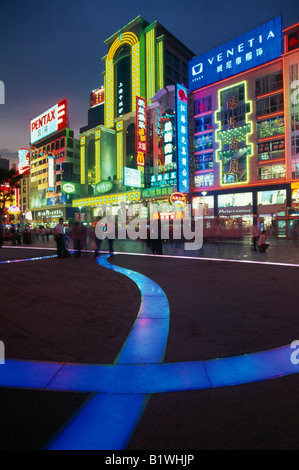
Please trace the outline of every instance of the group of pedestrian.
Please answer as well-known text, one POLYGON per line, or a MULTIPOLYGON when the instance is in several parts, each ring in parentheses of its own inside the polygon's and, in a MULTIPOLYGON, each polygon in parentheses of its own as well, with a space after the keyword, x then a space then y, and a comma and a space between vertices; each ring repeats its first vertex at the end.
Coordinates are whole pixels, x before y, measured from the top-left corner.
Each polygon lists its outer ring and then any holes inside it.
POLYGON ((252 237, 253 251, 267 252, 265 251, 269 248, 269 243, 267 243, 267 231, 265 230, 260 231, 259 227, 258 226, 257 221, 254 221, 252 227, 251 234, 252 232, 252 237))

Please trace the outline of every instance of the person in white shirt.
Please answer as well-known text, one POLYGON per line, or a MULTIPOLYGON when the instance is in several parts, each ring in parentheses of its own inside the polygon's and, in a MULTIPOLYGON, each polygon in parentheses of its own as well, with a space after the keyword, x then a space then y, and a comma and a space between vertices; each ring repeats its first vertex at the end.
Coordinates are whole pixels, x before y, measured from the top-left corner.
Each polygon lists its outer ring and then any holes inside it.
POLYGON ((63 218, 59 218, 59 223, 55 226, 54 231, 54 235, 57 246, 57 252, 58 258, 63 258, 64 256, 64 233, 63 222, 63 218))

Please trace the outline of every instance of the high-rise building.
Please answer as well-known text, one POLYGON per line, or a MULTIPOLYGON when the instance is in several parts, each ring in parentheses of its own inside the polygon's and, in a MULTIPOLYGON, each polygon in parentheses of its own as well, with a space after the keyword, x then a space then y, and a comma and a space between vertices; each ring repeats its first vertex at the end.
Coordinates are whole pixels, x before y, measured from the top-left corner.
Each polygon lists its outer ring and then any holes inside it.
POLYGON ((74 131, 68 128, 67 101, 64 99, 31 121, 31 127, 30 142, 31 146, 30 165, 30 210, 32 214, 33 224, 54 226, 58 223, 58 219, 62 217, 67 221, 73 218, 72 199, 74 194, 79 184, 80 174, 80 165, 79 142, 74 136, 74 131))
MULTIPOLYGON (((115 33, 105 41, 107 48, 107 55, 102 59, 105 63, 104 88, 93 92, 88 118, 88 126, 81 129, 80 136, 81 185, 85 188, 82 197, 74 200, 72 205, 76 208, 84 208, 88 215, 88 219, 92 220, 101 205, 109 203, 117 210, 119 202, 130 203, 142 199, 141 188, 150 187, 152 174, 167 172, 171 169, 177 174, 178 168, 176 163, 175 148, 169 153, 166 161, 162 157, 158 142, 162 135, 161 117, 165 111, 174 116, 175 106, 175 84, 188 88, 188 61, 195 56, 193 52, 156 21, 150 24, 139 16, 115 33), (172 108, 158 109, 160 105, 156 96, 163 88, 163 101, 166 105, 168 100, 172 108), (150 112, 149 129, 146 124, 148 111, 150 112), (156 151, 154 155, 150 152, 154 147, 156 151), (166 100, 165 92, 169 93, 166 100), (156 128, 152 131, 157 124, 160 130, 156 128)), ((172 193, 177 177, 167 183, 172 193)), ((173 136, 175 139, 175 128, 173 128, 173 136)))
POLYGON ((199 203, 205 202, 209 216, 223 217, 249 225, 254 218, 258 218, 263 226, 273 227, 279 237, 292 236, 298 222, 293 210, 299 206, 299 86, 298 75, 299 59, 298 24, 282 31, 280 16, 210 51, 191 60, 189 64, 189 83, 193 98, 194 113, 193 118, 194 173, 192 193, 194 208, 199 203))

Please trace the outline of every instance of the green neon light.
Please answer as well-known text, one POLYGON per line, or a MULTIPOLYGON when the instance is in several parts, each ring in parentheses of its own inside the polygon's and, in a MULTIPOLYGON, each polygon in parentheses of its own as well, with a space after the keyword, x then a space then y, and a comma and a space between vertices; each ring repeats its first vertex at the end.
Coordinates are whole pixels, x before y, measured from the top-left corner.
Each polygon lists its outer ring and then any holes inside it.
POLYGON ((117 179, 122 179, 123 175, 123 132, 122 130, 118 132, 117 133, 117 179))
POLYGON ((155 35, 155 29, 153 28, 146 33, 146 58, 147 80, 147 102, 149 103, 150 98, 154 97, 155 91, 155 35))
POLYGON ((82 138, 84 139, 84 143, 82 145, 81 143, 80 152, 80 156, 81 174, 81 184, 85 184, 86 180, 85 160, 85 139, 86 138, 82 138))
POLYGON ((220 130, 215 132, 216 137, 215 141, 219 143, 219 147, 216 151, 216 160, 220 166, 220 186, 226 186, 243 185, 249 183, 250 175, 250 164, 249 159, 253 154, 253 144, 248 141, 253 132, 253 122, 247 118, 252 112, 252 101, 248 99, 248 90, 247 81, 243 81, 218 90, 218 108, 215 112, 215 123, 217 123, 220 130), (222 122, 216 118, 220 114, 223 109, 221 107, 221 94, 225 91, 243 85, 244 87, 244 100, 245 104, 249 104, 249 111, 245 112, 245 124, 244 126, 223 130, 221 128, 222 122), (223 166, 228 164, 236 154, 235 150, 223 151, 223 145, 227 145, 235 138, 237 143, 245 141, 246 145, 242 150, 246 151, 246 180, 230 182, 223 182, 224 172, 223 166))

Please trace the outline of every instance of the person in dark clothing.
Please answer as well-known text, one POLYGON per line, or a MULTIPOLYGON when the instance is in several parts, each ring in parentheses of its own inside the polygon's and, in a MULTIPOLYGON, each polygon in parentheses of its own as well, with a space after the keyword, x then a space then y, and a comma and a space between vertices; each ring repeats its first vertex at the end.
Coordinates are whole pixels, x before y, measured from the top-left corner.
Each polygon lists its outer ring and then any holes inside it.
POLYGON ((71 231, 70 233, 70 237, 71 237, 73 241, 73 245, 75 252, 74 256, 77 257, 81 257, 81 250, 82 234, 82 230, 79 222, 75 222, 74 226, 71 231))

